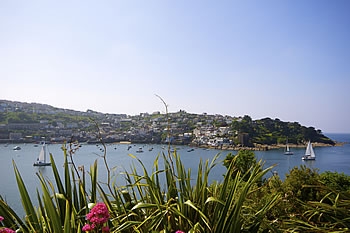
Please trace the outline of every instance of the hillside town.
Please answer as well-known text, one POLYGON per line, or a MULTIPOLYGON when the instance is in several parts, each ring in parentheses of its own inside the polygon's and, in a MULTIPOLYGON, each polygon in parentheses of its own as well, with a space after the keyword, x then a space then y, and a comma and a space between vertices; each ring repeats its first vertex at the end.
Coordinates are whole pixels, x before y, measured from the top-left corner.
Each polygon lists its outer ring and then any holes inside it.
POLYGON ((160 143, 185 144, 208 145, 215 146, 233 143, 230 139, 235 135, 230 129, 230 125, 235 118, 230 116, 202 114, 192 114, 181 110, 175 113, 170 113, 166 114, 161 112, 143 113, 133 116, 125 114, 106 114, 89 110, 83 112, 58 108, 43 104, 18 102, 12 101, 0 100, 0 142, 6 143, 11 142, 35 142, 39 141, 43 138, 48 141, 58 143, 71 140, 73 138, 81 142, 94 143, 98 141, 100 136, 106 142, 119 142, 123 141, 137 143, 160 143), (19 119, 10 118, 15 112, 19 119), (7 122, 3 121, 7 118, 7 122))
POLYGON ((53 143, 76 141, 83 143, 96 143, 102 141, 108 143, 124 142, 131 143, 143 143, 185 145, 190 145, 217 148, 237 148, 242 147, 263 150, 283 146, 287 140, 296 146, 304 146, 307 141, 312 141, 321 145, 335 145, 334 141, 323 135, 321 130, 303 126, 296 122, 284 122, 278 119, 265 118, 253 121, 248 115, 236 117, 225 115, 204 113, 200 114, 188 113, 183 110, 172 113, 157 112, 149 113, 142 113, 135 115, 102 113, 90 110, 84 112, 59 108, 44 104, 19 102, 15 101, 0 100, 0 143, 36 143, 43 140, 53 143))

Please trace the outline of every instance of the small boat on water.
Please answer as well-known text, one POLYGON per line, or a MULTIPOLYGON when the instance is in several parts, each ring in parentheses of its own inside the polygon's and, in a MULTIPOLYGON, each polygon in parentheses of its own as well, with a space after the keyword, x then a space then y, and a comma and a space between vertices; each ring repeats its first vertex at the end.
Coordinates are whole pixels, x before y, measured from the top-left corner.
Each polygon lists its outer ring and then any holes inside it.
POLYGON ((293 153, 290 149, 288 144, 288 140, 287 139, 286 146, 284 154, 287 155, 293 155, 293 153))
POLYGON ((47 147, 45 143, 43 143, 42 147, 36 162, 32 165, 35 166, 51 166, 51 163, 47 162, 46 161, 47 147))
POLYGON ((313 149, 311 142, 309 141, 307 145, 306 152, 305 150, 305 154, 302 158, 302 160, 315 160, 316 158, 316 156, 313 149))
POLYGON ((20 150, 21 150, 21 147, 17 146, 16 146, 12 148, 14 149, 12 150, 17 150, 15 151, 20 150))
POLYGON ((139 153, 142 153, 143 151, 142 147, 138 147, 140 148, 135 152, 139 153))

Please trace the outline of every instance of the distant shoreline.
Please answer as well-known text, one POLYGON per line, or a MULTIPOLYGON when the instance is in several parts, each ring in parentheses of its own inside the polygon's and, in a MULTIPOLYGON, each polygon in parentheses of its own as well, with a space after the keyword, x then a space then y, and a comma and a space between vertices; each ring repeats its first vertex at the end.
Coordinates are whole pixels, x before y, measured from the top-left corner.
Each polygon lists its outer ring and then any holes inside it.
MULTIPOLYGON (((276 150, 277 149, 285 148, 286 146, 285 144, 269 145, 256 145, 251 147, 245 146, 220 145, 219 146, 201 145, 193 144, 189 144, 188 146, 208 149, 227 150, 232 150, 237 151, 241 150, 262 151, 276 150)), ((13 140, 0 140, 0 144, 17 144, 22 143, 27 144, 25 143, 32 144, 36 144, 38 143, 33 141, 13 140)), ((325 147, 342 146, 346 144, 350 142, 335 142, 335 145, 315 142, 311 144, 314 146, 312 147, 325 147)), ((141 142, 123 141, 119 141, 117 142, 104 142, 107 144, 111 144, 109 143, 116 144, 151 144, 153 143, 145 142, 141 142)), ((290 149, 291 148, 306 148, 306 145, 302 144, 289 144, 290 149)), ((47 142, 57 144, 61 143, 65 143, 63 142, 47 142)), ((89 143, 90 144, 97 143, 101 143, 96 141, 97 142, 89 143)), ((164 145, 169 145, 166 143, 164 143, 164 145)))
MULTIPOLYGON (((287 146, 284 144, 279 144, 275 145, 259 145, 251 147, 234 146, 226 145, 214 146, 202 145, 196 146, 198 145, 189 145, 191 146, 195 146, 201 148, 213 149, 226 150, 232 150, 236 151, 241 150, 263 151, 285 148, 287 146)), ((320 143, 314 142, 316 143, 312 143, 313 147, 325 147, 342 146, 348 143, 344 142, 338 142, 334 145, 322 143, 320 143)), ((306 148, 306 145, 300 144, 289 144, 290 149, 291 148, 306 148)))

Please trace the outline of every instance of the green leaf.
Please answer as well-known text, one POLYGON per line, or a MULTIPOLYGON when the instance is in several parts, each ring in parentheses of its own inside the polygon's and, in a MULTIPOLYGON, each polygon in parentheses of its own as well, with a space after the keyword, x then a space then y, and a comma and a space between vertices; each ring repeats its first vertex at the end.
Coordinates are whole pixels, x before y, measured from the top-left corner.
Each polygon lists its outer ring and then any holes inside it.
POLYGON ((36 214, 36 212, 25 185, 16 165, 14 161, 13 162, 14 169, 16 180, 21 198, 22 203, 24 210, 26 214, 26 218, 27 218, 30 224, 34 229, 37 232, 43 232, 43 229, 42 229, 36 214))

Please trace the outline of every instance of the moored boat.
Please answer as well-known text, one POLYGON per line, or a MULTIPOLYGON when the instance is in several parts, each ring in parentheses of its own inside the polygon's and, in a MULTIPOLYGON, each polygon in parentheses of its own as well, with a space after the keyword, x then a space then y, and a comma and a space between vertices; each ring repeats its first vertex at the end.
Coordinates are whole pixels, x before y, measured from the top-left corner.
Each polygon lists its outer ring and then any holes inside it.
POLYGON ((284 154, 287 155, 293 155, 293 153, 290 149, 289 146, 288 141, 287 139, 286 146, 284 154))
POLYGON ((50 162, 46 162, 47 147, 45 143, 43 143, 42 147, 36 162, 32 165, 35 166, 51 166, 51 163, 50 162))
POLYGON ((135 152, 139 153, 142 153, 143 151, 142 147, 138 147, 140 148, 135 152))
POLYGON ((316 159, 316 155, 315 154, 312 146, 311 141, 309 141, 306 149, 305 154, 302 158, 302 160, 314 160, 316 159))

